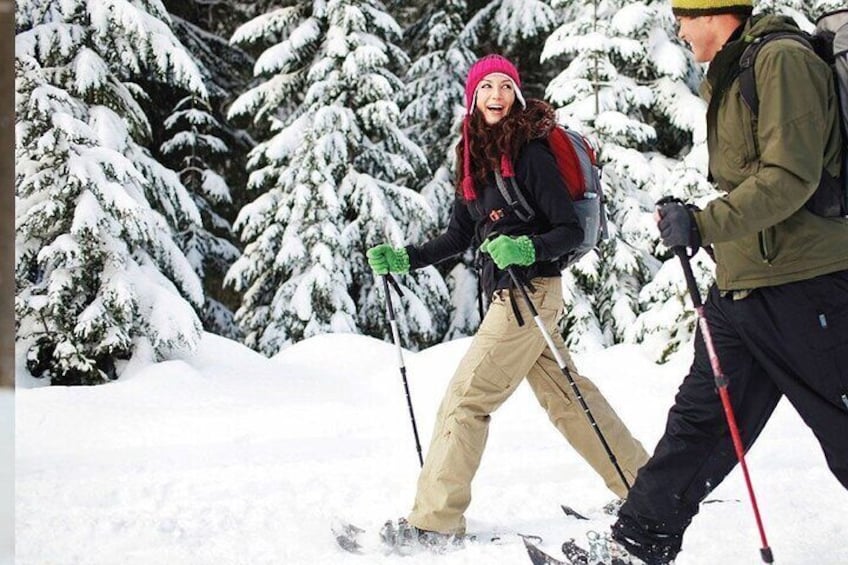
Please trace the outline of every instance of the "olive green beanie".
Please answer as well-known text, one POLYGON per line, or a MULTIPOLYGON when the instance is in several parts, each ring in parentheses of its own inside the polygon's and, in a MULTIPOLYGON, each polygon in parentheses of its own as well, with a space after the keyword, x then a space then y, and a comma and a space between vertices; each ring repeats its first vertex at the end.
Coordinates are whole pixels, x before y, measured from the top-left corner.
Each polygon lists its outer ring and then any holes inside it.
POLYGON ((675 16, 690 16, 695 17, 709 15, 729 13, 733 13, 745 16, 749 16, 753 9, 753 0, 671 0, 672 10, 675 16))

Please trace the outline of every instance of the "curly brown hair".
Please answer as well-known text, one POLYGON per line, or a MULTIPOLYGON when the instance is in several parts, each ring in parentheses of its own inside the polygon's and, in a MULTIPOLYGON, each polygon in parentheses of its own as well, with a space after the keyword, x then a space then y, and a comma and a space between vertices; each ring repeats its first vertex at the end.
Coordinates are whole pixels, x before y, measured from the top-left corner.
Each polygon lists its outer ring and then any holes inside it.
MULTIPOLYGON (((481 189, 486 186, 486 177, 492 171, 499 169, 502 155, 506 155, 514 162, 523 146, 530 140, 546 137, 556 124, 555 112, 551 105, 539 99, 528 99, 526 108, 522 108, 519 104, 514 105, 511 112, 496 124, 487 125, 480 112, 474 112, 469 119, 469 147, 471 171, 475 186, 481 189)), ((456 189, 458 197, 463 197, 462 188, 464 149, 464 142, 462 138, 456 146, 456 160, 458 171, 456 178, 456 189)))

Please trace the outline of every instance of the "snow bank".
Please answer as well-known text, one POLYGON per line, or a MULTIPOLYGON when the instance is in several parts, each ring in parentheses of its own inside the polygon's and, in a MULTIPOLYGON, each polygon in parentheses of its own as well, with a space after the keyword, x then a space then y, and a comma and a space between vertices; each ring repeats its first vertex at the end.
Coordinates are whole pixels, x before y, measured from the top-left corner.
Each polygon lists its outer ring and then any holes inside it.
MULTIPOLYGON (((90 388, 22 387, 17 392, 16 555, 18 565, 64 564, 285 565, 342 564, 528 564, 523 547, 514 536, 499 546, 477 545, 442 556, 354 556, 339 551, 328 529, 335 518, 345 518, 375 531, 386 520, 405 515, 411 506, 419 466, 394 346, 362 335, 336 334, 312 338, 267 359, 231 341, 207 333, 195 357, 137 367, 117 382, 90 388)), ((583 536, 588 525, 562 516, 560 502, 592 512, 613 497, 600 480, 555 431, 525 384, 492 418, 490 438, 467 515, 470 531, 538 533, 545 549, 556 555, 564 538, 583 536)), ((790 406, 782 402, 748 459, 769 537, 779 564, 848 564, 844 511, 848 496, 827 469, 817 443, 790 406)), ((582 372, 594 380, 650 451, 663 430, 666 414, 690 358, 683 352, 661 367, 654 364, 643 348, 618 346, 575 358, 582 372)), ((758 562, 758 539, 740 473, 735 472, 711 495, 729 502, 704 506, 687 535, 679 565, 758 562)), ((414 409, 423 446, 426 451, 438 402, 470 339, 462 339, 415 353, 404 351, 414 409)), ((603 529, 610 520, 597 515, 589 527, 603 529)))

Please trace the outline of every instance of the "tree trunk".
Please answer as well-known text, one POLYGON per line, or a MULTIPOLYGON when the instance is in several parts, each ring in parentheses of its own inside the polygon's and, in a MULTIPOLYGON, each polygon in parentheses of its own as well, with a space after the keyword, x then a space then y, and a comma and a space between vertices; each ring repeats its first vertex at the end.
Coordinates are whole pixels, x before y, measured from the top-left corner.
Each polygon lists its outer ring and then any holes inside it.
POLYGON ((0 225, 0 386, 11 388, 14 384, 14 252, 14 89, 14 3, 10 0, 0 0, 0 29, 6 30, 0 42, 0 90, 0 213, 2 217, 0 225))

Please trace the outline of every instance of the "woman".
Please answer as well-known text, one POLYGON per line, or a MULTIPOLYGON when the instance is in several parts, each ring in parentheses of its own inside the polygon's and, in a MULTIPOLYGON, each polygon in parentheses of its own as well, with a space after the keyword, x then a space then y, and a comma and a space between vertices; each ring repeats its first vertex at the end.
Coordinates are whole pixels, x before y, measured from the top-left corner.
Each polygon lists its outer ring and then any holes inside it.
POLYGON ((522 301, 509 299, 517 291, 505 269, 510 266, 530 284, 530 295, 630 484, 648 456, 639 442, 635 440, 595 386, 578 373, 556 328, 563 311, 561 275, 557 259, 576 247, 584 237, 546 137, 555 124, 553 108, 539 100, 525 101, 520 91, 520 78, 513 64, 499 55, 488 55, 470 68, 465 88, 466 110, 462 138, 457 147, 457 163, 463 164, 452 214, 446 232, 423 245, 395 248, 385 244, 368 249, 367 256, 375 274, 398 273, 430 265, 465 251, 472 243, 483 251, 482 285, 491 303, 474 339, 456 371, 440 406, 431 443, 420 475, 414 507, 409 517, 384 528, 384 538, 392 544, 418 540, 431 544, 465 533, 464 512, 471 501, 470 484, 480 462, 487 437, 490 416, 511 394, 525 377, 553 423, 619 498, 626 498, 627 490, 561 372, 538 327, 518 320, 532 318, 522 301), (522 221, 512 212, 495 185, 495 170, 505 177, 513 177, 537 214, 528 222, 522 221))

